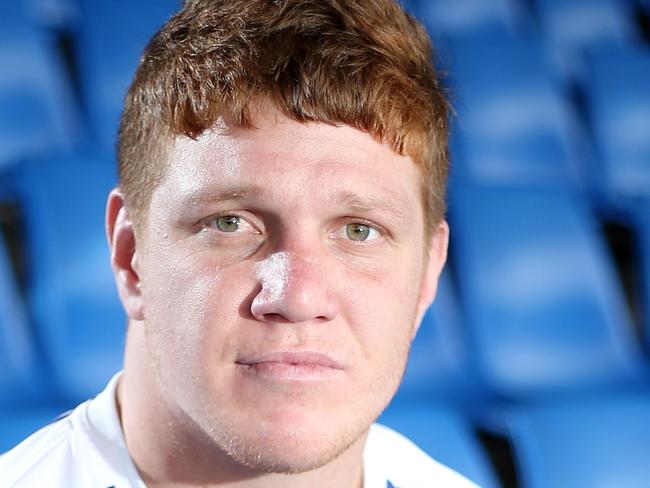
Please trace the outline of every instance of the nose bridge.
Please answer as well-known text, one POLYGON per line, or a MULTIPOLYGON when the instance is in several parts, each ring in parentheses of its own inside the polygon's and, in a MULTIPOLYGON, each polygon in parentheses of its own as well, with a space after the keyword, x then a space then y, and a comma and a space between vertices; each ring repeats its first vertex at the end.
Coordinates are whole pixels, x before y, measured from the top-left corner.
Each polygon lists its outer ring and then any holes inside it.
POLYGON ((290 322, 323 321, 331 320, 336 314, 336 306, 326 278, 323 273, 322 264, 311 252, 304 253, 284 251, 272 254, 257 265, 257 277, 261 289, 254 299, 251 307, 253 315, 260 320, 266 321, 273 320, 281 320, 290 322))

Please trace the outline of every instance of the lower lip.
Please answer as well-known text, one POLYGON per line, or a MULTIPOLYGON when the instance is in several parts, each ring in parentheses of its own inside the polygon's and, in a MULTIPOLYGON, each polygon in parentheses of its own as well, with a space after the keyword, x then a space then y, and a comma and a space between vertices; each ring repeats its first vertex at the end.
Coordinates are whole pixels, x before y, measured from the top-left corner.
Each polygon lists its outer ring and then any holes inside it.
POLYGON ((336 368, 315 364, 296 364, 280 362, 262 362, 253 364, 238 364, 244 368, 245 373, 267 381, 286 382, 319 382, 331 380, 336 378, 342 374, 342 370, 336 368))

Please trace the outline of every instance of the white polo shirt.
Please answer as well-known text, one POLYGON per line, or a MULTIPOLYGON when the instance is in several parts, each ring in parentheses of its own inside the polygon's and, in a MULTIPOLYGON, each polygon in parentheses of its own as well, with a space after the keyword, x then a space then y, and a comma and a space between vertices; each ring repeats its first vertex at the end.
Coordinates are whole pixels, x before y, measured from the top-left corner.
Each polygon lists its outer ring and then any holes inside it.
MULTIPOLYGON (((119 373, 110 381, 105 390, 95 398, 81 404, 68 416, 38 431, 0 458, 0 488, 27 488, 46 486, 50 488, 146 488, 135 467, 127 450, 116 406, 116 389, 119 373)), ((461 488, 476 488, 476 485, 431 458, 406 438, 386 427, 376 424, 371 427, 364 453, 364 488, 423 488, 438 487, 461 488)))

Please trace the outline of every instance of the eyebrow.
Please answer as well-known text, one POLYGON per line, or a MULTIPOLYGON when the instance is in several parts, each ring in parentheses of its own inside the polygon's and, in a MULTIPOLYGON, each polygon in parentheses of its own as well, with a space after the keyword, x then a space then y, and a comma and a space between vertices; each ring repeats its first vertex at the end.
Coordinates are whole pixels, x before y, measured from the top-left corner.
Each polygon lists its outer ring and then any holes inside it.
POLYGON ((254 185, 243 187, 230 187, 219 190, 211 189, 201 189, 188 193, 183 199, 183 204, 190 205, 194 205, 206 202, 222 202, 244 200, 250 198, 263 198, 267 193, 263 187, 254 185))
MULTIPOLYGON (((366 213, 376 212, 390 214, 399 218, 406 218, 408 212, 406 203, 401 196, 393 192, 387 192, 385 197, 381 198, 373 196, 360 195, 354 191, 342 190, 327 198, 332 206, 341 206, 353 212, 366 213)), ((215 203, 234 201, 241 201, 249 199, 257 199, 264 200, 270 198, 268 191, 265 187, 257 185, 247 185, 247 186, 218 189, 200 189, 190 193, 182 200, 184 204, 192 206, 206 202, 215 203)))
POLYGON ((401 218, 406 217, 406 204, 400 196, 391 192, 387 193, 387 198, 382 198, 361 196, 354 192, 348 191, 341 191, 336 196, 336 202, 354 211, 363 212, 370 212, 377 211, 383 213, 389 213, 401 218))

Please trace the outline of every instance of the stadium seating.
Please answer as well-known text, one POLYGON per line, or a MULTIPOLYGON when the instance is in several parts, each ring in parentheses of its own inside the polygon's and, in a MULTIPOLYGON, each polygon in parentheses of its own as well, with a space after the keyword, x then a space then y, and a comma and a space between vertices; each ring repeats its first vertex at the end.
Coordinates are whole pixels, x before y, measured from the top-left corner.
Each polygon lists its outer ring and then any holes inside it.
POLYGON ((427 312, 412 346, 408 365, 401 385, 389 408, 383 413, 379 421, 405 434, 427 452, 445 464, 460 471, 484 488, 498 486, 495 475, 473 431, 472 426, 464 415, 465 410, 474 410, 473 402, 478 402, 480 397, 477 387, 467 369, 468 365, 466 337, 449 271, 444 271, 439 286, 436 300, 427 312))
POLYGON ((79 156, 75 158, 63 158, 46 160, 23 165, 21 201, 23 208, 27 238, 26 245, 31 266, 28 270, 30 306, 46 357, 50 362, 61 394, 67 399, 79 401, 96 394, 121 367, 125 319, 113 282, 103 224, 104 206, 108 192, 115 182, 114 167, 110 162, 98 157, 87 158, 79 156))
POLYGON ((650 475, 650 402, 648 394, 630 396, 583 400, 549 406, 523 408, 511 414, 509 425, 522 486, 528 488, 575 488, 579 487, 600 488, 641 488, 647 486, 650 475))
POLYGON ((600 156, 600 166, 595 166, 593 171, 597 176, 594 183, 606 199, 607 204, 623 209, 633 206, 636 199, 650 197, 650 82, 650 49, 646 47, 629 47, 623 48, 609 47, 594 51, 589 58, 589 71, 588 82, 582 87, 587 96, 590 117, 596 146, 600 156))
POLYGON ((600 45, 619 45, 638 39, 639 33, 633 18, 633 8, 631 2, 616 0, 537 0, 535 4, 544 41, 550 49, 556 69, 569 79, 588 81, 583 54, 600 45))
POLYGON ((3 417, 0 421, 0 454, 10 449, 22 441, 32 433, 54 421, 70 409, 64 403, 54 403, 36 404, 9 411, 0 411, 3 417))
POLYGON ((22 299, 17 286, 4 242, 0 239, 0 453, 8 450, 29 434, 53 419, 65 409, 50 386, 50 377, 46 369, 38 356, 38 352, 22 299))
POLYGON ((77 27, 80 19, 79 5, 77 0, 21 0, 14 3, 23 3, 27 8, 33 19, 43 26, 52 29, 71 30, 77 27))
POLYGON ((618 0, 536 0, 536 10, 539 17, 543 38, 563 49, 581 50, 588 47, 604 43, 622 43, 636 38, 638 34, 634 23, 632 3, 618 0))
POLYGON ((442 404, 422 404, 418 403, 402 404, 398 402, 393 402, 380 417, 379 422, 395 429, 404 434, 426 452, 442 463, 460 472, 483 488, 494 488, 499 486, 495 475, 473 431, 470 423, 457 411, 442 404))
POLYGON ((110 150, 114 147, 119 119, 124 98, 143 49, 149 39, 162 24, 179 8, 180 0, 151 0, 147 1, 117 0, 104 1, 82 0, 82 23, 77 41, 82 90, 87 111, 97 139, 104 149, 110 150))
POLYGON ((518 186, 523 185, 542 187, 580 186, 579 166, 570 141, 577 137, 572 115, 548 68, 549 64, 540 45, 532 42, 516 41, 506 38, 464 40, 452 43, 450 51, 451 57, 450 81, 453 85, 452 96, 458 113, 455 121, 453 146, 455 184, 501 184, 518 186))
MULTIPOLYGON (((407 0, 408 7, 426 24, 435 43, 443 44, 441 70, 449 70, 450 91, 455 108, 450 216, 455 275, 444 272, 437 300, 423 319, 399 393, 379 420, 402 431, 432 455, 488 488, 499 484, 465 415, 482 422, 503 421, 512 440, 522 487, 634 487, 647 485, 650 477, 650 399, 645 392, 649 367, 641 352, 610 256, 589 207, 628 218, 638 237, 646 354, 650 348, 650 48, 633 17, 633 5, 642 6, 650 19, 650 0, 407 0), (582 131, 570 102, 582 101, 582 97, 567 98, 568 79, 576 82, 584 99, 596 157, 584 157, 582 131)), ((0 453, 74 404, 97 393, 121 366, 125 320, 112 280, 102 224, 105 196, 115 180, 112 152, 123 99, 142 50, 150 36, 178 7, 182 0, 6 0, 0 8, 0 199, 15 198, 12 175, 18 175, 17 202, 22 210, 28 263, 26 304, 17 286, 5 244, 0 238, 0 453), (55 41, 61 32, 74 36, 74 51, 66 54, 55 41), (103 155, 77 152, 99 141, 103 155), (86 127, 96 135, 91 142, 86 127)))
POLYGON ((408 365, 398 395, 401 400, 408 401, 438 402, 442 400, 449 402, 453 401, 460 405, 464 405, 475 400, 479 393, 471 375, 468 370, 468 345, 466 341, 466 335, 449 272, 444 271, 440 281, 435 301, 424 316, 423 321, 412 345, 408 365))
POLYGON ((36 350, 21 296, 15 281, 13 269, 3 240, 0 240, 0 409, 13 405, 22 403, 26 399, 33 398, 36 392, 36 350))
POLYGON ((4 33, 0 38, 0 64, 4 67, 0 72, 0 167, 14 164, 23 158, 56 150, 69 150, 79 143, 81 136, 77 109, 69 81, 60 58, 43 36, 30 22, 30 18, 20 6, 21 2, 3 2, 0 8, 0 29, 4 33))
POLYGON ((635 340, 629 314, 609 256, 593 219, 575 196, 562 191, 503 188, 465 188, 454 193, 451 203, 451 226, 455 232, 454 251, 457 261, 459 288, 468 328, 476 349, 469 354, 477 361, 475 370, 495 396, 513 401, 529 401, 541 398, 558 398, 596 391, 604 391, 645 386, 647 369, 639 345, 635 340))
POLYGON ((497 33, 507 32, 512 33, 522 30, 527 20, 519 2, 512 0, 422 0, 410 3, 414 5, 414 10, 434 39, 438 38, 442 35, 450 37, 463 36, 467 34, 484 37, 497 33))

